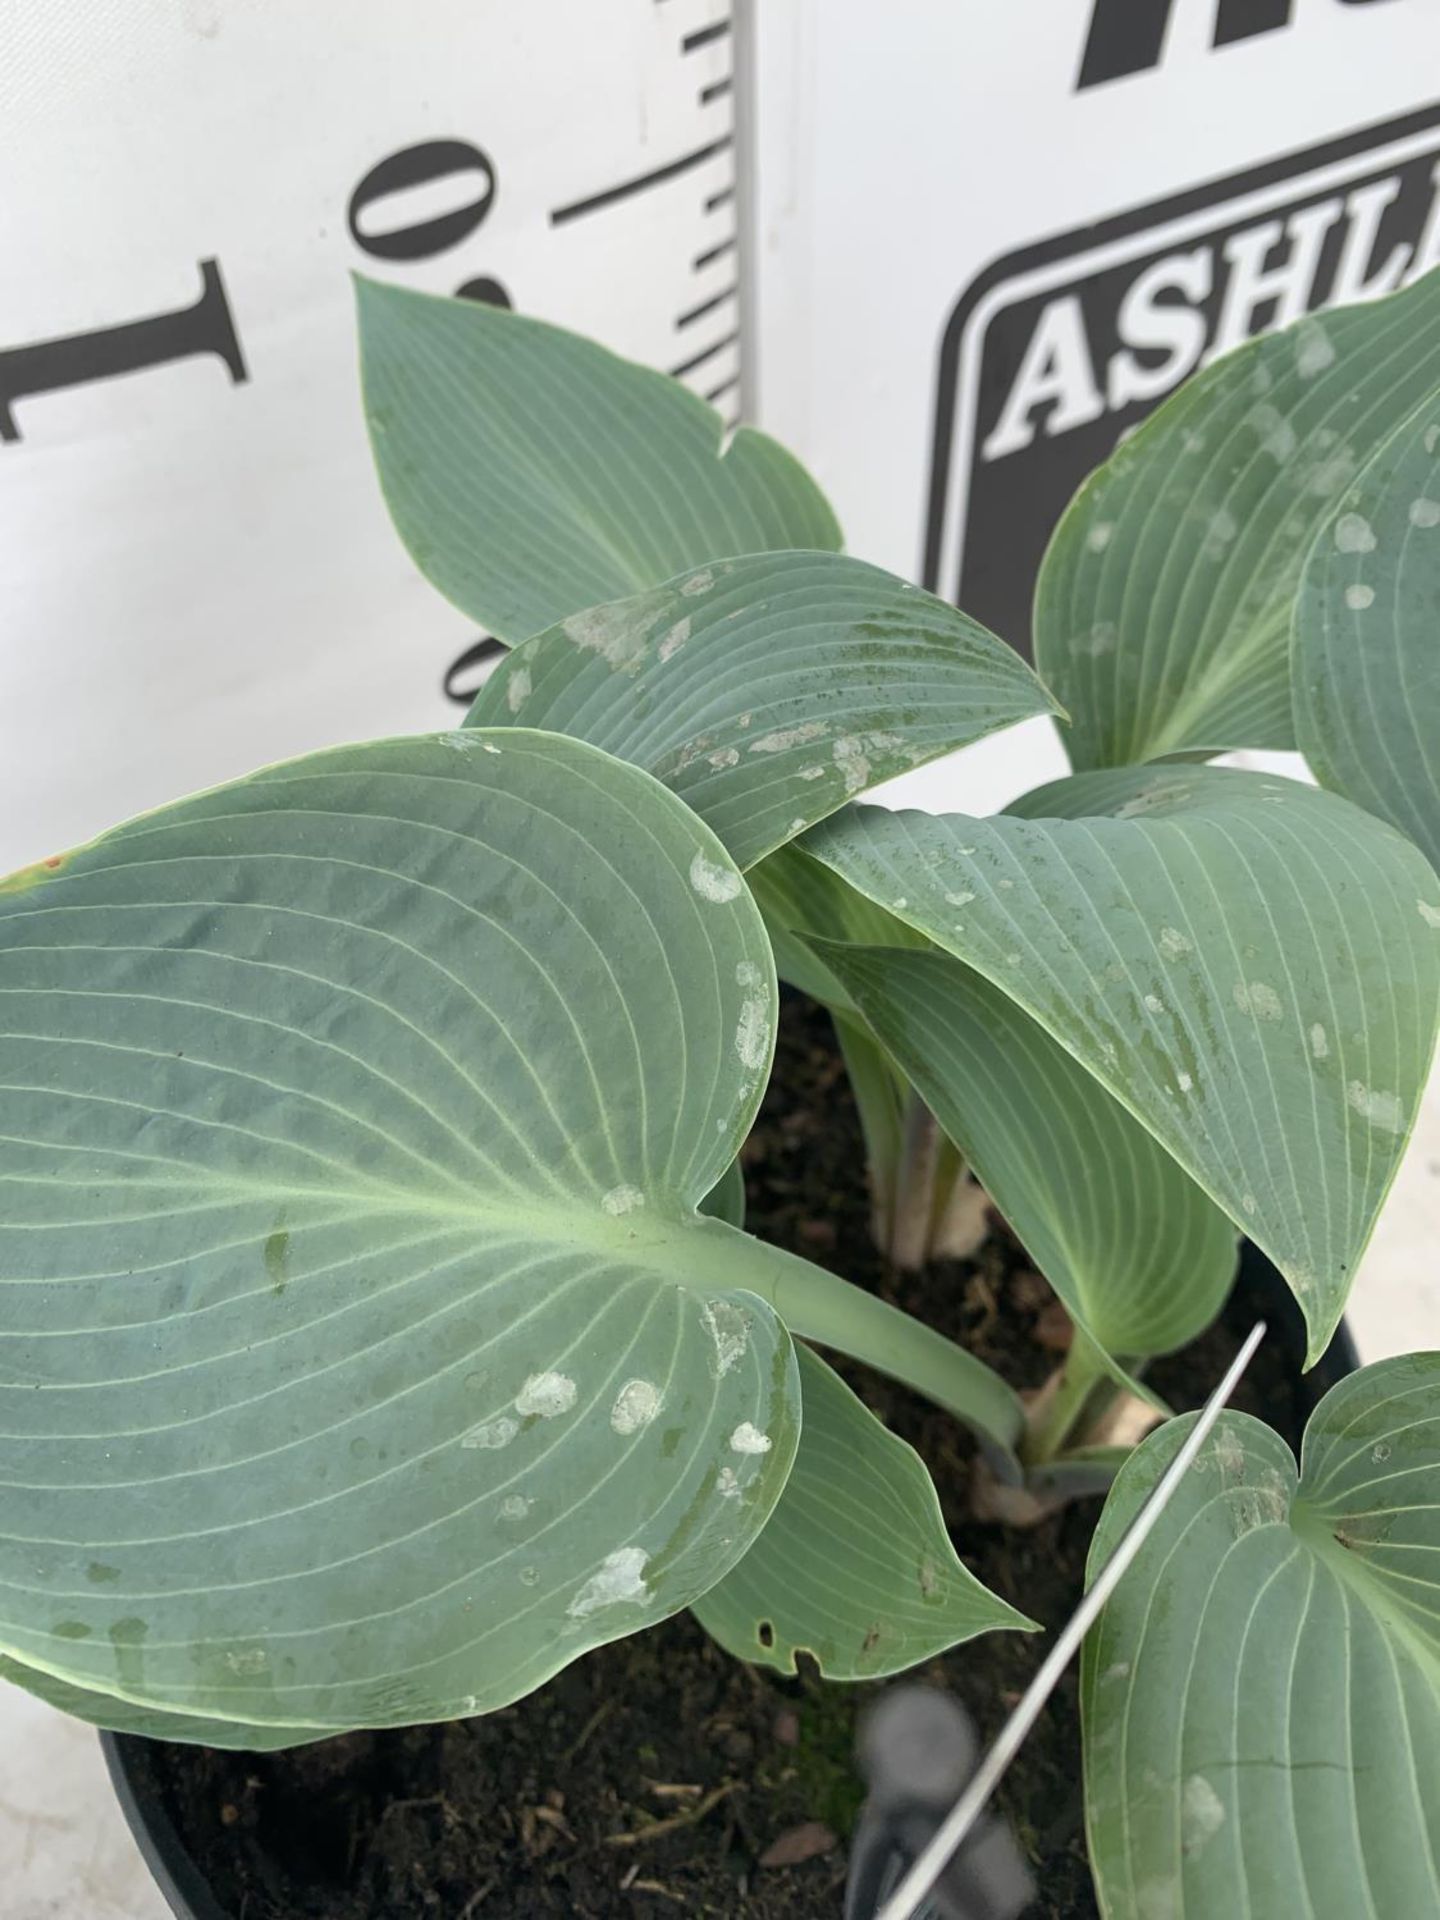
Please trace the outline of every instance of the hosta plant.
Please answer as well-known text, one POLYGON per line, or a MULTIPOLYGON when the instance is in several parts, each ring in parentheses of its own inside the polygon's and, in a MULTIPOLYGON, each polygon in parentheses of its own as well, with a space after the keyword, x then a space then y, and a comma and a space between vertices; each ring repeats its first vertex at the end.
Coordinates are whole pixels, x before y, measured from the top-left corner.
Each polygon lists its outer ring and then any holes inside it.
MULTIPOLYGON (((828 504, 792 457, 660 377, 515 315, 365 284, 360 291, 365 408, 389 510, 422 571, 509 650, 457 730, 322 751, 162 808, 0 885, 0 1278, 0 1671, 100 1725, 244 1749, 493 1710, 591 1649, 687 1607, 734 1653, 788 1672, 803 1649, 835 1680, 891 1674, 984 1631, 1027 1629, 1026 1594, 990 1594, 957 1559, 926 1470, 821 1357, 847 1354, 923 1393, 976 1433, 992 1497, 1013 1512, 1114 1482, 1093 1549, 1098 1564, 1185 1433, 1146 1386, 1146 1366, 1214 1321, 1247 1234, 1290 1282, 1316 1359, 1330 1339, 1417 1112, 1440 1004, 1440 655, 1440 280, 1303 324, 1217 362, 1160 410, 1083 489, 1056 532, 1036 596, 1036 672, 963 613, 844 553, 828 504), (831 1009, 866 1127, 877 1234, 901 1261, 944 1241, 960 1174, 978 1181, 1063 1301, 1076 1330, 1065 1365, 1030 1407, 979 1358, 841 1277, 745 1234, 738 1158, 772 1065, 779 974, 831 1009), (877 783, 1028 716, 1055 714, 1077 769, 988 820, 859 805, 877 783), (1321 785, 1208 764, 1226 748, 1300 745, 1321 785), (1140 1401, 1159 1425, 1132 1451, 1106 1416, 1140 1401)), ((1262 1422, 1229 1414, 1089 1640, 1082 1679, 1091 1857, 1110 1916, 1421 1913, 1440 1904, 1440 1356, 1368 1366, 1320 1403, 1300 1463, 1262 1422)))

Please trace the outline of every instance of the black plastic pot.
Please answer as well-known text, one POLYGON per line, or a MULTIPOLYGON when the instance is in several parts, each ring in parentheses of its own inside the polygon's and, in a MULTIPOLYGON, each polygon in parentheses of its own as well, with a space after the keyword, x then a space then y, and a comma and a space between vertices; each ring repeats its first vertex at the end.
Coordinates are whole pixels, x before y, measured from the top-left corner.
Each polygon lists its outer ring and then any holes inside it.
MULTIPOLYGON (((160 1890, 179 1920, 240 1920, 240 1916, 221 1905, 173 1823, 159 1787, 154 1758, 162 1743, 134 1736, 101 1733, 101 1744, 121 1808, 160 1890)), ((1305 1354, 1305 1334, 1298 1307, 1278 1271, 1256 1248, 1245 1245, 1233 1299, 1225 1317, 1245 1327, 1253 1317, 1265 1317, 1271 1340, 1279 1343, 1294 1375, 1300 1376, 1305 1354)), ((1325 1355, 1310 1373, 1298 1379, 1298 1397, 1307 1417, 1327 1390, 1359 1367, 1359 1358, 1347 1327, 1342 1323, 1325 1355)))

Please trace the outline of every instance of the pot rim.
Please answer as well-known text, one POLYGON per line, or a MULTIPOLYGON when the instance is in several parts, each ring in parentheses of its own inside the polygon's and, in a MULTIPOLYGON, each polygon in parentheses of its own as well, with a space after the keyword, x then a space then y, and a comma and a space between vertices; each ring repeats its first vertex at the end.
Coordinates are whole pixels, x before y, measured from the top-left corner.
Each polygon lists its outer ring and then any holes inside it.
POLYGON ((191 1854, 142 1762, 145 1750, 164 1743, 102 1729, 99 1739, 109 1778, 131 1834, 157 1886, 177 1920, 234 1920, 234 1916, 219 1904, 209 1882, 191 1854))

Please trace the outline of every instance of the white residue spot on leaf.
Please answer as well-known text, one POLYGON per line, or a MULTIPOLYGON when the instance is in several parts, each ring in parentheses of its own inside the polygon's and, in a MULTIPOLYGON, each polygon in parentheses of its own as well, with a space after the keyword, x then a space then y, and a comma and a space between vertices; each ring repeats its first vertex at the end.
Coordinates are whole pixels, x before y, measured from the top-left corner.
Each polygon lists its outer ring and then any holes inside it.
POLYGON ((1382 1441, 1375 1444, 1371 1451, 1371 1459, 1373 1463, 1382 1464, 1389 1459, 1392 1450, 1390 1444, 1382 1441))
POLYGON ((527 1514, 533 1502, 523 1495, 509 1495, 501 1501, 499 1511, 502 1516, 511 1520, 522 1518, 527 1514))
POLYGON ((1211 1448, 1222 1479, 1228 1480, 1244 1478, 1245 1458, 1243 1447, 1237 1435, 1227 1426, 1222 1424, 1215 1432, 1211 1448))
POLYGON ((1129 1661, 1118 1661, 1111 1664, 1100 1677, 1101 1684, 1112 1684, 1129 1676, 1131 1669, 1129 1661))
POLYGON ((1358 1080, 1348 1082, 1346 1093, 1349 1105, 1370 1124, 1383 1131, 1398 1134, 1404 1130, 1405 1118, 1401 1102, 1396 1093, 1371 1089, 1358 1080))
POLYGON ((1436 451, 1437 445, 1440 445, 1440 425, 1432 425, 1426 428, 1423 438, 1423 442, 1425 453, 1433 455, 1436 451))
POLYGON ((1086 536, 1086 546, 1090 551, 1098 554, 1104 551, 1109 544, 1114 532, 1113 522, 1097 521, 1090 526, 1086 536))
POLYGON ((835 741, 832 750, 833 762, 841 774, 847 794, 854 794, 864 789, 871 782, 870 763, 861 740, 852 736, 846 736, 835 741))
POLYGON ((731 1450, 742 1454, 757 1455, 769 1452, 772 1444, 771 1439, 749 1422, 743 1422, 734 1429, 730 1437, 731 1450))
POLYGON ((1242 1194, 1241 1199, 1242 1210, 1249 1216, 1253 1216, 1257 1208, 1257 1202, 1255 1196, 1247 1191, 1242 1194))
POLYGON ((661 664, 667 663, 688 641, 691 631, 691 621, 687 615, 673 625, 660 644, 658 650, 658 658, 661 664))
POLYGON ((731 747, 718 749, 706 755, 709 764, 716 770, 724 770, 734 767, 739 763, 740 755, 738 749, 731 747))
POLYGON ((240 1676, 253 1676, 264 1672, 268 1666, 268 1655, 262 1647, 247 1650, 226 1652, 225 1663, 231 1671, 240 1676))
POLYGON ((749 743, 748 750, 752 753, 772 754, 787 751, 824 736, 828 731, 828 724, 821 721, 807 721, 788 728, 778 729, 758 737, 749 743))
POLYGON ((1261 1021, 1278 1022, 1283 1018, 1283 1008, 1281 1000, 1273 987, 1262 981, 1236 982, 1232 991, 1235 1004, 1241 1012, 1261 1021))
POLYGON ((628 1184, 621 1184, 609 1190, 603 1195, 601 1203, 604 1212, 612 1216, 622 1216, 645 1205, 645 1196, 641 1188, 628 1184))
POLYGON ((612 670, 632 674, 638 671, 644 659, 649 628, 643 619, 637 619, 634 609, 621 606, 601 606, 574 613, 561 623, 567 637, 577 648, 597 654, 607 662, 612 670))
POLYGON ((1193 1087, 1193 1078, 1188 1072, 1181 1072, 1177 1078, 1178 1089, 1182 1093, 1189 1093, 1193 1087))
POLYGON ((577 1389, 574 1381, 562 1373, 547 1370, 529 1377, 514 1401, 515 1410, 523 1416, 554 1417, 569 1411, 575 1403, 577 1389))
POLYGON ((702 1323, 710 1337, 714 1350, 712 1368, 717 1377, 723 1377, 744 1355, 750 1345, 750 1318, 738 1304, 723 1298, 704 1302, 701 1311, 702 1323))
POLYGON ((1219 558, 1233 541, 1239 530, 1239 524, 1234 515, 1225 508, 1220 508, 1211 516, 1203 545, 1204 554, 1210 558, 1219 558))
POLYGON ((481 1423, 469 1431, 461 1439, 461 1448, 472 1449, 493 1450, 505 1447, 514 1439, 520 1429, 517 1421, 504 1414, 481 1423))
POLYGON ((1153 1014, 1159 1014, 1165 1011, 1164 1003, 1160 997, 1153 993, 1148 993, 1143 997, 1145 1009, 1153 1014))
POLYGON ((1193 1774, 1186 1779, 1182 1792, 1181 1809, 1181 1845, 1183 1854, 1193 1855, 1201 1851, 1221 1828, 1226 1818, 1225 1808, 1210 1783, 1203 1775, 1193 1774))
POLYGON ((712 589, 714 582, 714 574, 712 568, 702 568, 680 584, 680 592, 688 598, 705 594, 712 589))
POLYGON ((1250 416, 1250 423, 1256 431, 1262 449, 1279 463, 1291 459, 1297 449, 1297 436, 1294 428, 1277 407, 1267 402, 1255 407, 1250 416))
POLYGON ((953 907, 961 907, 970 903, 977 897, 972 890, 962 890, 944 893, 944 900, 953 907))
POLYGON ((1307 479, 1307 492, 1320 499, 1332 499, 1349 484, 1358 466, 1357 454, 1350 446, 1340 443, 1338 434, 1327 431, 1315 434, 1312 441, 1316 449, 1327 448, 1314 462, 1307 479))
POLYGON ((816 764, 800 769, 798 777, 808 782, 823 777, 826 770, 824 766, 816 764))
POLYGON ((1347 608, 1355 612, 1367 610, 1375 601, 1375 590, 1367 584, 1357 582, 1346 586, 1344 597, 1347 608))
POLYGON ((1094 623, 1085 639, 1077 638, 1074 643, 1075 651, 1097 658, 1102 658, 1115 651, 1118 638, 1117 624, 1109 620, 1094 623))
POLYGON ((1412 501, 1408 511, 1409 523, 1415 528, 1425 530, 1432 529, 1440 524, 1440 501, 1421 495, 1412 501))
POLYGON ((610 1423, 616 1434, 630 1435, 649 1425, 659 1412, 663 1397, 661 1391, 654 1383, 642 1378, 632 1378, 622 1385, 611 1410, 610 1423))
POLYGON ((602 1608, 617 1604, 648 1604, 652 1597, 644 1585, 643 1575, 649 1556, 639 1547, 625 1547, 612 1552, 571 1601, 567 1611, 571 1617, 582 1618, 602 1608))
POLYGON ((1329 1056, 1329 1045, 1327 1031, 1322 1023, 1316 1022, 1311 1025, 1309 1031, 1310 1050, 1314 1059, 1318 1061, 1323 1060, 1329 1056))
POLYGON ((741 1491, 738 1477, 732 1467, 726 1466, 720 1469, 716 1481, 717 1492, 724 1498, 739 1498, 741 1491))
POLYGON ((482 741, 480 744, 483 751, 493 755, 499 756, 502 751, 499 747, 488 741, 482 741))
POLYGON ((529 697, 532 685, 531 675, 527 667, 521 666, 514 669, 508 677, 506 685, 506 701, 509 712, 515 714, 529 697))
POLYGON ((1416 904, 1421 917, 1430 927, 1440 930, 1440 907, 1433 906, 1422 900, 1417 900, 1416 904))
POLYGON ((843 739, 837 739, 829 752, 848 793, 858 793, 870 784, 870 756, 880 753, 896 753, 905 743, 894 733, 847 733, 843 739))
POLYGON ((735 1050, 743 1066, 752 1072, 761 1069, 765 1064, 769 1055, 772 1033, 767 994, 751 994, 744 999, 734 1038, 735 1050))
POLYGON ((1180 1883, 1172 1876, 1152 1878, 1140 1883, 1135 1892, 1135 1906, 1136 1920, 1177 1920, 1177 1889, 1180 1883))
POLYGON ((725 903, 738 897, 744 884, 738 871, 711 860, 702 853, 697 853, 690 864, 689 877, 691 886, 703 899, 716 904, 725 903))
POLYGON ((1324 371, 1333 364, 1336 358, 1336 351, 1320 322, 1312 317, 1300 321, 1294 332, 1296 370, 1302 379, 1309 379, 1324 371))
POLYGON ((1376 549, 1376 537, 1371 525, 1360 513, 1348 512, 1339 517, 1334 527, 1334 543, 1339 551, 1347 553, 1369 553, 1376 549))
POLYGON ((769 984, 758 964, 750 959, 736 963, 735 976, 737 984, 746 990, 735 1035, 735 1046, 742 1063, 748 1070, 754 1071, 763 1067, 768 1056, 771 1039, 771 1025, 769 1013, 769 984))
POLYGON ((1179 930, 1170 926, 1165 926, 1160 929, 1158 937, 1158 945, 1161 955, 1168 960, 1175 960, 1192 951, 1192 942, 1179 930))

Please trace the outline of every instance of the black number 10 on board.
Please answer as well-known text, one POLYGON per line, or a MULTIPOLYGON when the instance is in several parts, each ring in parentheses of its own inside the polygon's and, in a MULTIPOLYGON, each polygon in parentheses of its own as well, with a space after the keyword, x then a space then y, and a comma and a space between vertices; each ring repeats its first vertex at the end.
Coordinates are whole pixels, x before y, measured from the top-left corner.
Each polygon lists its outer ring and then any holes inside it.
MULTIPOLYGON (((199 293, 189 304, 88 331, 0 349, 0 441, 15 443, 23 438, 14 410, 19 401, 200 356, 212 356, 228 373, 232 385, 244 384, 250 376, 218 258, 198 261, 199 293)), ((454 139, 436 139, 392 153, 370 170, 353 190, 347 210, 348 232, 361 251, 378 261, 411 263, 429 259, 469 239, 485 222, 495 202, 498 181, 491 159, 475 145, 454 139), (450 180, 463 181, 473 180, 471 196, 454 209, 404 226, 383 224, 383 206, 392 195, 450 180)), ((509 307, 510 295, 496 279, 482 275, 465 280, 454 290, 460 295, 509 307)))

